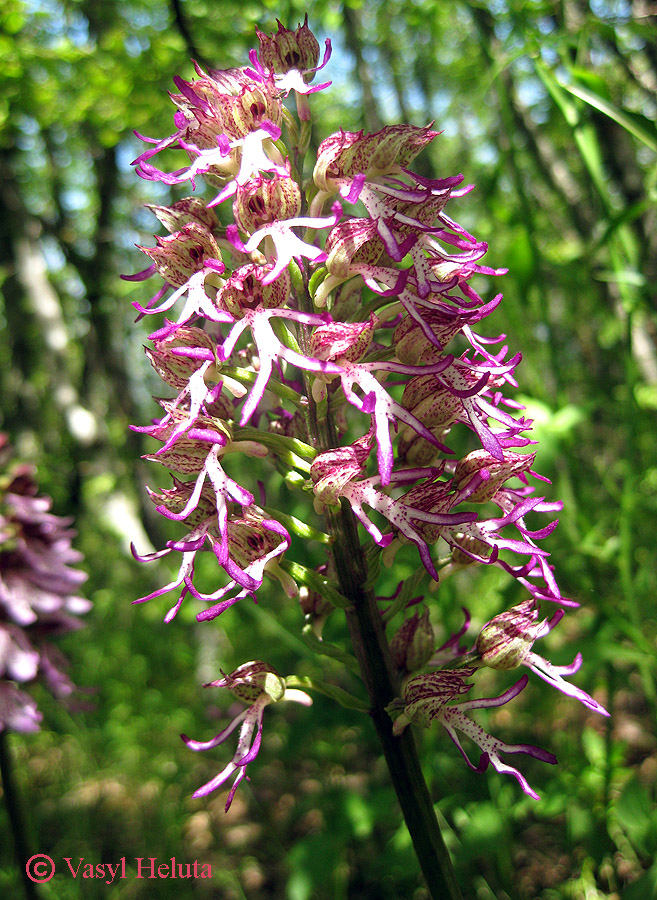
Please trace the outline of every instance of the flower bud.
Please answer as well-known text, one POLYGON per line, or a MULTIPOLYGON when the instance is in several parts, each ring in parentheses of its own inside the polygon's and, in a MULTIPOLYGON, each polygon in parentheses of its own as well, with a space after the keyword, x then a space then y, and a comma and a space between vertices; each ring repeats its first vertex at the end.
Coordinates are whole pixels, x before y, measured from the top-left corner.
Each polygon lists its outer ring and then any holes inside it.
POLYGON ((282 117, 282 102, 270 91, 258 86, 248 85, 243 89, 233 105, 232 112, 236 129, 242 137, 258 129, 267 121, 279 127, 282 117))
POLYGON ((352 323, 336 322, 319 326, 315 329, 310 338, 310 352, 313 357, 322 360, 337 360, 344 359, 350 362, 356 362, 365 354, 370 344, 373 333, 378 323, 377 317, 371 313, 369 321, 352 323))
MULTIPOLYGON (((440 358, 441 352, 437 346, 431 342, 418 322, 410 316, 405 316, 394 330, 392 343, 397 357, 402 363, 410 365, 422 365, 435 361, 440 358)), ((438 311, 428 310, 423 313, 423 320, 430 328, 437 340, 445 347, 455 335, 459 333, 463 327, 463 321, 456 315, 448 315, 438 311)))
POLYGON ((285 681, 271 665, 261 661, 252 661, 243 664, 219 682, 213 684, 225 686, 237 697, 247 703, 252 704, 264 694, 270 698, 270 702, 277 702, 281 700, 285 692, 285 681))
POLYGON ((482 449, 470 453, 458 462, 454 475, 454 485, 461 490, 473 476, 485 470, 488 474, 487 478, 478 488, 468 495, 469 502, 486 502, 494 496, 507 480, 530 469, 535 459, 535 453, 521 454, 504 451, 504 461, 496 460, 490 453, 482 449))
POLYGON ((362 469, 351 447, 344 447, 323 452, 316 457, 311 466, 310 474, 314 484, 314 493, 322 505, 338 506, 342 488, 361 473, 362 469))
POLYGON ((476 641, 475 647, 481 658, 482 663, 490 667, 500 669, 513 669, 523 664, 530 653, 538 632, 543 628, 542 624, 535 624, 539 614, 538 609, 533 605, 533 601, 529 600, 495 617, 483 627, 476 641))
POLYGON ((440 427, 446 429, 455 422, 463 408, 462 399, 440 384, 435 375, 421 375, 411 378, 405 387, 401 402, 403 406, 428 428, 440 427))
POLYGON ((371 448, 371 435, 369 433, 350 445, 320 453, 314 460, 311 466, 310 475, 313 481, 315 494, 320 504, 337 506, 343 489, 351 481, 361 475, 371 448))
MULTIPOLYGON (((299 601, 301 609, 310 625, 316 637, 321 639, 321 636, 324 624, 329 615, 335 608, 333 604, 321 594, 311 589, 306 586, 302 586, 299 590, 299 601)), ((322 566, 319 570, 321 572, 326 570, 326 566, 322 566)))
POLYGON ((189 82, 176 78, 177 85, 186 93, 170 95, 190 123, 189 137, 199 149, 214 149, 217 145, 217 137, 223 133, 231 140, 239 139, 258 129, 266 120, 279 126, 282 116, 282 103, 271 85, 264 83, 255 83, 238 69, 214 71, 208 76, 197 66, 201 79, 189 82))
POLYGON ((291 70, 304 70, 315 69, 318 65, 320 49, 318 42, 308 26, 308 15, 306 14, 303 25, 299 25, 295 31, 285 28, 278 19, 278 32, 268 36, 256 29, 260 45, 259 52, 259 59, 264 68, 277 74, 284 74, 291 70))
POLYGON ((242 233, 251 234, 273 222, 297 217, 301 210, 301 195, 299 187, 294 179, 275 174, 270 177, 262 175, 253 178, 244 185, 239 185, 233 205, 235 220, 242 233))
POLYGON ((472 558, 471 553, 484 560, 491 555, 492 550, 491 546, 477 538, 466 534, 454 535, 454 544, 452 547, 452 557, 450 565, 456 568, 461 568, 477 564, 478 561, 472 558))
POLYGON ((249 263, 235 270, 227 280, 224 286, 219 290, 216 300, 218 306, 226 310, 237 318, 242 318, 245 309, 268 308, 278 308, 284 305, 289 299, 291 287, 289 274, 286 269, 272 282, 265 285, 263 281, 268 273, 273 269, 273 263, 260 266, 249 263))
MULTIPOLYGON (((437 456, 436 446, 410 429, 405 429, 404 434, 400 436, 397 448, 397 459, 409 467, 419 467, 428 466, 437 456)), ((450 430, 440 425, 429 429, 437 440, 442 442, 450 430)))
POLYGON ((328 137, 320 145, 313 178, 320 190, 329 191, 333 189, 332 180, 338 178, 352 178, 360 173, 369 176, 398 173, 400 168, 408 166, 421 150, 439 134, 428 127, 419 127, 411 125, 386 126, 378 132, 366 135, 362 132, 339 132, 328 137))
POLYGON ((216 346, 213 340, 208 333, 198 326, 180 326, 163 340, 155 340, 153 349, 146 348, 145 351, 154 369, 167 384, 179 391, 187 386, 190 376, 203 364, 203 360, 187 356, 176 355, 172 351, 176 348, 198 348, 215 354, 216 346))
POLYGON ((212 232, 205 226, 197 222, 190 222, 169 237, 156 237, 157 246, 152 248, 139 247, 154 263, 159 274, 170 284, 177 287, 185 285, 194 273, 203 270, 207 259, 221 260, 221 256, 219 248, 212 232))
POLYGON ((219 224, 214 209, 208 209, 204 201, 199 198, 190 197, 180 199, 169 206, 146 205, 154 214, 171 235, 177 232, 185 225, 193 222, 213 231, 219 224))
POLYGON ((369 219, 355 218, 337 224, 331 231, 326 241, 325 250, 328 255, 326 267, 331 275, 341 278, 349 277, 349 265, 358 263, 363 264, 374 264, 379 260, 384 248, 384 244, 378 234, 376 221, 369 219))
POLYGON ((421 615, 416 613, 405 621, 390 642, 390 649, 393 661, 399 670, 411 673, 420 669, 431 657, 435 648, 433 629, 429 619, 429 610, 425 607, 421 615))
POLYGON ((332 603, 316 591, 303 586, 300 590, 299 595, 299 601, 302 612, 313 620, 324 618, 335 608, 332 603))

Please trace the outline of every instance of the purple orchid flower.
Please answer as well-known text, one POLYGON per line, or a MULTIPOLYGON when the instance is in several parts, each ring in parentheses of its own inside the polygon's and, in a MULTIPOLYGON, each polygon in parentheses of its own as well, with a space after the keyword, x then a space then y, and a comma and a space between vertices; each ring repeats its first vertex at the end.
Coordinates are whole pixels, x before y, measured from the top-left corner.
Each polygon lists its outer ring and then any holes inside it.
POLYGON ((525 675, 514 685, 498 697, 451 703, 454 698, 471 690, 473 685, 464 681, 476 671, 476 667, 465 667, 459 670, 446 670, 415 676, 408 681, 404 689, 404 701, 393 701, 389 709, 394 718, 393 732, 399 735, 410 722, 428 727, 434 719, 443 725, 467 764, 473 771, 481 773, 491 764, 500 774, 510 774, 517 779, 524 793, 536 800, 541 799, 517 769, 505 763, 501 757, 502 753, 512 754, 523 753, 550 764, 556 764, 556 757, 546 750, 527 744, 509 744, 490 735, 466 714, 469 710, 499 707, 511 701, 526 687, 528 679, 525 675), (482 750, 478 765, 473 764, 461 743, 458 731, 469 738, 482 750))
POLYGON ((227 688, 237 697, 250 705, 235 717, 228 726, 209 741, 199 742, 182 735, 182 739, 190 749, 197 751, 212 749, 222 743, 241 725, 237 748, 231 760, 220 773, 194 792, 193 797, 203 797, 220 787, 235 774, 225 807, 226 813, 231 805, 238 786, 247 776, 247 767, 257 756, 261 746, 264 709, 270 704, 288 700, 308 706, 313 702, 303 691, 286 687, 285 681, 274 668, 265 663, 254 661, 242 665, 229 675, 204 686, 227 688))

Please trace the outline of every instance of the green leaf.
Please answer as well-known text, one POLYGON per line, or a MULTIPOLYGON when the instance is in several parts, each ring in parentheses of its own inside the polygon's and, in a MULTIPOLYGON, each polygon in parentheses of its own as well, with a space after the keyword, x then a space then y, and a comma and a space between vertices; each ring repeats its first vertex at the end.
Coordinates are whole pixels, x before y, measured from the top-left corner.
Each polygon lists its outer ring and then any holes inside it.
MULTIPOLYGON (((302 272, 296 260, 292 259, 288 266, 288 271, 290 276, 293 289, 299 297, 305 291, 302 272)), ((287 155, 288 151, 286 147, 283 152, 283 156, 287 155)), ((275 321, 277 324, 280 320, 275 319, 272 323, 273 326, 275 321)))
POLYGON ((654 845, 654 840, 650 841, 650 836, 654 831, 654 819, 652 802, 647 790, 636 777, 632 777, 624 786, 614 808, 615 813, 618 820, 635 846, 641 853, 645 853, 654 848, 649 845, 654 845))
POLYGON ((534 64, 537 74, 543 83, 568 124, 574 128, 579 122, 580 118, 579 111, 575 103, 570 100, 564 88, 556 78, 548 66, 538 59, 534 59, 534 64))
POLYGON ((325 266, 321 266, 316 269, 310 277, 309 286, 308 286, 310 295, 313 299, 318 288, 328 274, 328 271, 325 266))
POLYGON ((563 89, 609 117, 635 137, 644 143, 653 151, 657 152, 657 130, 651 120, 639 114, 620 109, 608 100, 588 89, 575 84, 570 85, 562 84, 563 89))
POLYGON ((621 900, 657 900, 657 863, 654 863, 648 871, 636 881, 626 886, 621 896, 621 900))
POLYGON ((606 220, 604 230, 589 248, 588 253, 593 254, 610 241, 617 230, 622 226, 630 223, 644 215, 647 210, 653 208, 657 203, 657 194, 651 192, 647 197, 630 205, 616 215, 606 220))
POLYGON ((278 317, 273 317, 270 322, 273 331, 280 341, 287 347, 297 353, 301 353, 299 345, 295 337, 282 319, 278 317))
POLYGON ((353 672, 358 675, 361 673, 357 662, 354 657, 335 645, 324 641, 317 637, 313 631, 312 626, 309 624, 304 626, 302 633, 302 638, 308 647, 318 654, 327 656, 343 664, 353 672))
POLYGON ((595 278, 598 280, 612 283, 629 285, 637 287, 643 287, 646 283, 646 279, 643 274, 633 269, 620 269, 616 271, 604 270, 595 273, 595 278))
POLYGON ((604 77, 600 74, 582 66, 573 65, 569 67, 569 72, 576 81, 580 82, 596 94, 609 100, 610 98, 607 82, 604 77))
POLYGON ((427 574, 425 567, 421 566, 408 578, 404 582, 403 586, 398 597, 393 602, 383 615, 383 620, 386 624, 393 619, 401 609, 405 608, 407 604, 417 593, 420 585, 427 574))
POLYGON ((241 428, 239 434, 244 436, 244 439, 257 441, 267 446, 271 446, 275 451, 279 448, 286 448, 293 453, 310 460, 314 459, 317 455, 317 451, 313 447, 297 438, 264 432, 246 426, 241 428))
POLYGON ((583 161, 606 209, 610 207, 609 191, 602 161, 600 146, 595 128, 584 120, 579 105, 571 100, 569 96, 580 96, 573 91, 571 87, 562 83, 545 64, 538 60, 534 60, 536 72, 544 84, 569 125, 573 131, 573 136, 583 161))

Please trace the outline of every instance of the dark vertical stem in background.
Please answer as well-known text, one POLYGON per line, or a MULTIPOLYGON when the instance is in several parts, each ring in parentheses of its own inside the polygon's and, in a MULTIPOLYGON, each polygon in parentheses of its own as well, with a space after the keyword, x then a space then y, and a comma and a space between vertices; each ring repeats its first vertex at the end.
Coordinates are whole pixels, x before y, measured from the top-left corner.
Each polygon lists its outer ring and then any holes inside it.
POLYGON ((21 874, 27 900, 39 900, 35 883, 27 876, 26 865, 32 854, 29 850, 24 818, 22 812, 20 800, 13 778, 11 754, 8 739, 8 735, 6 729, 0 732, 0 773, 5 802, 13 836, 16 862, 21 874))
POLYGON ((196 44, 184 16, 180 0, 170 0, 172 10, 176 27, 184 42, 191 58, 198 62, 206 69, 212 68, 212 64, 206 60, 196 44))
POLYGON ((357 80, 361 87, 362 95, 363 125, 367 131, 374 132, 381 129, 383 124, 378 109, 374 93, 372 74, 363 53, 363 46, 360 34, 360 24, 358 11, 352 8, 346 3, 341 6, 345 25, 344 32, 345 43, 354 57, 357 80))
POLYGON ((7 134, 5 139, 8 145, 0 148, 0 268, 4 273, 0 303, 6 323, 2 340, 6 361, 0 370, 0 389, 2 393, 2 423, 5 430, 16 428, 18 423, 36 427, 39 417, 36 398, 29 384, 43 356, 34 352, 36 327, 32 316, 26 306, 24 286, 20 282, 17 244, 25 229, 24 207, 15 173, 15 160, 16 150, 11 140, 12 136, 7 134))

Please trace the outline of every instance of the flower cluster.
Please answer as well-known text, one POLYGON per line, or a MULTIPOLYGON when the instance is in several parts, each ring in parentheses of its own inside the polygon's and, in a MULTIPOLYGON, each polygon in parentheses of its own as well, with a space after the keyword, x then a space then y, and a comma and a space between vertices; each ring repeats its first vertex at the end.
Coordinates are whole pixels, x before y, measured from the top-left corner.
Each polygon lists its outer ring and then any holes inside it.
POLYGON ((86 577, 85 573, 73 567, 82 557, 70 544, 74 533, 70 528, 71 521, 51 514, 51 499, 39 495, 32 468, 25 464, 11 464, 9 443, 5 435, 0 435, 0 727, 25 732, 38 730, 42 717, 32 697, 18 687, 40 678, 58 699, 68 698, 75 688, 66 673, 67 661, 49 638, 81 627, 77 616, 90 610, 90 602, 76 594, 86 577))
MULTIPOLYGON (((439 137, 431 126, 389 125, 374 134, 340 131, 320 144, 311 178, 302 180, 310 138, 309 95, 330 85, 310 85, 331 54, 328 40, 324 59, 306 21, 294 32, 281 26, 271 37, 258 32, 259 46, 244 69, 197 71, 194 80, 175 79, 175 133, 162 139, 143 138, 150 146, 134 161, 139 176, 173 186, 204 181, 212 188, 207 201, 195 195, 152 209, 168 233, 143 249, 151 264, 129 281, 159 276, 164 282, 147 303, 134 302, 140 317, 168 315, 150 336, 149 361, 175 396, 160 401, 164 416, 140 430, 162 445, 148 456, 173 472, 173 487, 150 494, 162 516, 185 524, 186 534, 143 560, 180 552, 179 572, 171 582, 140 600, 145 601, 177 588, 181 591, 166 618, 171 620, 188 594, 207 604, 197 619, 212 619, 244 597, 255 598, 267 575, 278 579, 291 597, 300 592, 283 557, 291 546, 291 518, 266 506, 262 485, 241 486, 229 473, 236 454, 273 460, 288 482, 311 490, 318 515, 349 506, 388 564, 401 544, 415 544, 425 571, 434 582, 466 565, 496 565, 511 575, 530 595, 512 624, 525 644, 515 657, 563 691, 562 675, 575 671, 537 662, 530 645, 564 614, 536 628, 540 602, 576 606, 560 593, 546 549, 540 546, 557 522, 531 528, 530 516, 557 512, 562 505, 534 495, 534 458, 520 406, 503 393, 514 381, 520 354, 510 355, 503 338, 482 337, 473 329, 496 308, 502 296, 485 301, 471 284, 475 276, 504 274, 481 263, 487 248, 446 213, 449 202, 470 192, 461 175, 427 179, 409 169, 416 156, 439 137), (223 575, 217 589, 204 593, 194 582, 196 554, 211 550, 223 575), (171 173, 156 167, 157 155, 177 148, 187 153, 187 164, 171 173), (470 441, 471 451, 458 460, 446 442, 455 427, 470 441)), ((437 716, 455 739, 456 726, 477 742, 499 771, 511 771, 534 797, 519 773, 503 765, 498 753, 524 751, 551 762, 551 754, 486 739, 464 716, 463 709, 505 703, 523 689, 518 686, 495 700, 446 705, 467 687, 461 677, 434 672, 406 684, 405 707, 395 726, 437 716)), ((244 722, 235 759, 202 793, 238 772, 229 800, 259 745, 263 708, 272 698, 266 690, 232 726, 203 748, 221 743, 240 720, 244 722)), ((430 624, 424 613, 392 644, 406 676, 422 667, 432 655, 430 624)), ((502 624, 478 641, 478 665, 497 660, 502 624)), ((595 700, 569 686, 568 692, 596 708, 595 700)), ((302 592, 331 581, 315 578, 302 592)), ((292 566, 296 580, 304 567, 292 566)), ((230 687, 232 675, 217 684, 230 687)))

